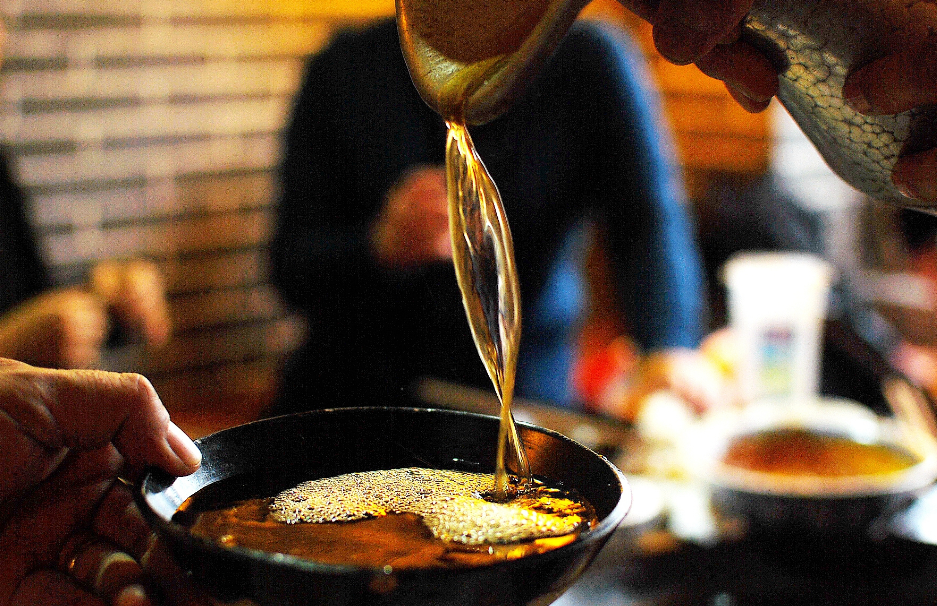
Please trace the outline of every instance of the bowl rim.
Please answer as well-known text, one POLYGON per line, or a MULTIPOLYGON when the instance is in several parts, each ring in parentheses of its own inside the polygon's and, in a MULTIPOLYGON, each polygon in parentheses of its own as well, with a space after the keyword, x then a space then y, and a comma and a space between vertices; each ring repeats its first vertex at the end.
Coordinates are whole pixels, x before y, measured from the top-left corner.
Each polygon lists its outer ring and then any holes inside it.
MULTIPOLYGON (((595 541, 607 539, 626 517, 631 507, 633 497, 626 476, 607 458, 563 434, 531 423, 518 421, 516 425, 574 444, 591 453, 606 465, 618 481, 620 493, 614 507, 593 527, 585 531, 573 542, 555 549, 513 560, 497 561, 487 565, 467 567, 463 569, 431 568, 394 569, 388 566, 380 567, 324 563, 296 556, 237 546, 223 546, 209 539, 193 534, 181 524, 159 513, 150 502, 147 486, 154 477, 169 478, 159 469, 147 469, 133 492, 136 503, 146 521, 155 529, 169 535, 184 546, 205 550, 219 556, 246 559, 262 565, 284 565, 312 573, 339 576, 367 576, 450 575, 461 572, 474 574, 480 570, 510 566, 519 561, 530 562, 558 557, 570 549, 582 549, 595 541)), ((197 445, 213 440, 221 439, 232 432, 243 431, 249 426, 302 415, 328 414, 337 411, 345 413, 357 410, 390 409, 404 411, 461 415, 499 421, 497 416, 473 412, 442 408, 407 406, 356 406, 320 409, 261 419, 224 429, 194 440, 197 445)), ((186 476, 172 480, 165 490, 172 490, 178 481, 185 481, 186 476)), ((188 493, 185 498, 215 482, 210 482, 188 493)))
POLYGON ((927 487, 937 481, 937 442, 919 428, 908 427, 889 417, 883 417, 854 401, 837 398, 820 398, 815 401, 793 405, 770 401, 755 402, 743 408, 721 410, 706 415, 696 423, 684 450, 688 467, 713 489, 729 490, 754 495, 808 499, 832 499, 863 498, 904 495, 927 487), (864 443, 884 444, 905 450, 918 458, 918 462, 904 469, 889 473, 846 476, 813 476, 785 475, 747 469, 725 463, 721 458, 731 440, 760 431, 786 428, 816 430, 842 435, 864 443))

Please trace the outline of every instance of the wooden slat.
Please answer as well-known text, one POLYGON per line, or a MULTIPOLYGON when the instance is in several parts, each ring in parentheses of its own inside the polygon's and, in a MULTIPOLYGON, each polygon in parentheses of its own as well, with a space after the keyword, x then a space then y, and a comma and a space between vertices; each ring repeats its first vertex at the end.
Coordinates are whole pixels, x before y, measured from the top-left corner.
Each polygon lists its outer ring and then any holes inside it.
POLYGON ((209 369, 220 365, 246 361, 279 360, 297 345, 300 335, 292 317, 286 317, 270 322, 239 323, 221 328, 207 326, 204 330, 176 333, 168 344, 149 357, 146 366, 149 373, 162 376, 186 371, 186 369, 209 369))
POLYGON ((268 284, 252 286, 242 286, 232 289, 218 289, 207 292, 172 296, 169 302, 170 317, 177 335, 193 329, 199 330, 207 327, 271 321, 279 318, 281 314, 276 293, 268 284))
POLYGON ((176 199, 178 203, 178 210, 191 213, 201 210, 218 212, 239 209, 254 209, 269 205, 275 196, 275 177, 269 167, 265 170, 251 171, 239 171, 223 174, 192 174, 176 179, 176 199))
MULTIPOLYGON (((191 171, 203 171, 213 167, 209 162, 223 153, 235 156, 248 154, 237 146, 238 138, 250 135, 257 137, 275 134, 281 129, 290 105, 289 97, 229 99, 219 102, 134 104, 123 107, 105 107, 93 112, 58 111, 24 115, 7 136, 30 142, 72 140, 76 145, 62 154, 26 155, 21 162, 21 171, 28 182, 38 185, 50 185, 80 180, 113 179, 131 175, 143 175, 155 178, 191 171), (178 161, 157 163, 158 154, 175 151, 182 156, 178 161), (209 145, 217 139, 232 150, 226 153, 209 145)), ((266 156, 264 166, 269 166, 273 156, 266 156)))
POLYGON ((198 253, 223 253, 227 251, 266 246, 269 239, 270 227, 269 208, 242 212, 222 213, 205 216, 186 217, 165 221, 123 224, 107 229, 96 228, 71 230, 64 233, 51 233, 45 239, 46 256, 58 264, 89 262, 104 257, 120 257, 139 256, 167 258, 177 255, 190 255, 198 253))
POLYGON ((768 141, 769 134, 769 125, 764 116, 754 118, 733 100, 726 95, 711 96, 703 95, 689 95, 672 92, 668 96, 665 110, 670 124, 678 134, 685 133, 701 133, 728 138, 743 137, 768 141))
POLYGON ((210 292, 214 290, 227 290, 240 285, 253 285, 263 283, 267 278, 267 261, 266 249, 256 248, 249 248, 244 250, 218 251, 210 254, 191 257, 175 256, 163 261, 159 264, 165 280, 167 289, 171 294, 180 294, 210 292))
POLYGON ((8 69, 0 82, 0 99, 12 102, 31 100, 38 102, 58 102, 74 100, 83 102, 115 99, 119 101, 132 100, 138 101, 213 97, 278 94, 289 95, 295 90, 297 70, 297 57, 285 56, 263 61, 261 70, 256 60, 242 59, 207 59, 197 64, 155 65, 145 68, 145 79, 141 79, 141 67, 115 67, 105 70, 94 67, 69 66, 70 69, 18 71, 8 69))
POLYGON ((128 18, 141 17, 147 19, 190 19, 197 18, 230 21, 248 19, 261 20, 272 17, 287 18, 301 18, 314 17, 329 21, 346 21, 350 19, 363 19, 394 15, 394 0, 319 0, 312 2, 305 0, 278 0, 274 2, 244 2, 239 0, 18 0, 16 4, 21 15, 63 15, 82 18, 95 17, 128 18))
POLYGON ((759 174, 768 168, 768 158, 765 141, 759 138, 728 137, 689 133, 678 133, 677 146, 685 168, 706 169, 712 171, 759 174))

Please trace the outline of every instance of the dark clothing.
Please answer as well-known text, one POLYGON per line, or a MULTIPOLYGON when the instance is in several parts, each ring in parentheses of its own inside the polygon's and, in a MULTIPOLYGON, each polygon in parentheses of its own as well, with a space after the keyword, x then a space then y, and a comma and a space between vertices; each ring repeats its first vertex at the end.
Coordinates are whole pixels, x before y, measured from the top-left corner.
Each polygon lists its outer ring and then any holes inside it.
POLYGON ((19 304, 43 292, 50 284, 47 270, 41 259, 38 248, 26 216, 26 201, 23 193, 13 180, 9 166, 4 154, 0 153, 0 261, 0 316, 19 304))
POLYGON ((731 180, 714 183, 698 206, 701 247, 712 298, 710 304, 713 326, 718 327, 727 323, 726 292, 720 274, 722 268, 733 254, 744 251, 798 251, 824 256, 822 216, 803 208, 783 193, 774 176, 770 174, 744 183, 736 183, 731 180))
POLYGON ((909 251, 916 252, 934 246, 937 235, 937 216, 914 209, 905 208, 898 211, 898 228, 909 251))
MULTIPOLYGON (((277 412, 335 405, 373 404, 406 389, 418 377, 431 376, 483 387, 491 387, 472 341, 451 262, 404 271, 379 268, 370 252, 369 228, 382 207, 389 189, 413 166, 444 164, 445 123, 422 102, 409 78, 392 20, 362 32, 340 34, 328 48, 309 62, 287 134, 280 207, 272 250, 273 278, 282 295, 310 320, 309 341, 287 368, 284 395, 277 412)), ((585 306, 575 269, 576 239, 585 220, 604 226, 623 310, 635 339, 647 349, 697 345, 703 331, 701 266, 679 184, 668 161, 655 98, 644 87, 636 54, 623 34, 595 24, 575 26, 543 74, 506 116, 470 130, 480 155, 500 189, 513 237, 524 308, 517 392, 521 396, 564 399, 542 382, 545 375, 565 384, 571 341, 585 306), (561 360, 544 373, 546 359, 561 360)))

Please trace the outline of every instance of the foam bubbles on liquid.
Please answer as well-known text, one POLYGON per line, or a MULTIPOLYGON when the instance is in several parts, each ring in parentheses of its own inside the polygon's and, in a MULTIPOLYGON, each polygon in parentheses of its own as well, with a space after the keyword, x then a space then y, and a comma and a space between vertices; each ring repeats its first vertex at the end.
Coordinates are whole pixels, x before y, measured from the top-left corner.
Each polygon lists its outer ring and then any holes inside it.
POLYGON ((544 486, 505 503, 495 503, 484 500, 484 494, 492 492, 495 477, 491 474, 412 468, 351 473, 302 483, 277 495, 270 504, 271 516, 278 521, 291 524, 300 523, 346 522, 395 513, 412 513, 420 516, 433 535, 439 539, 471 545, 511 543, 535 539, 568 535, 578 531, 586 518, 586 506, 544 486))

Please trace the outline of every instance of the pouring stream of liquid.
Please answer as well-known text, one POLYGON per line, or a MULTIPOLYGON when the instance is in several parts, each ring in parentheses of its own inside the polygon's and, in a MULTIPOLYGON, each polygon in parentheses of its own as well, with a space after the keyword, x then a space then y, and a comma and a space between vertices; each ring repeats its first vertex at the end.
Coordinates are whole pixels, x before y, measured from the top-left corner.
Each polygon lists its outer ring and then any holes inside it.
POLYGON ((518 475, 529 480, 530 471, 523 445, 519 439, 511 410, 520 338, 521 316, 519 284, 515 265, 512 237, 497 188, 477 154, 467 129, 460 120, 449 120, 446 156, 450 230, 455 271, 474 341, 501 403, 501 416, 495 477, 495 498, 505 499, 509 488, 506 459, 508 443, 512 444, 518 475))
POLYGON ((483 122, 505 111, 539 61, 545 61, 557 43, 543 27, 562 36, 577 11, 568 10, 570 4, 578 0, 397 0, 398 28, 407 65, 421 95, 448 123, 446 158, 450 229, 456 275, 474 341, 502 406, 495 475, 494 497, 502 500, 509 497, 508 448, 510 444, 517 474, 524 480, 530 481, 529 465, 511 413, 519 346, 521 319, 519 287, 511 233, 498 190, 477 153, 465 125, 470 121, 483 122))

